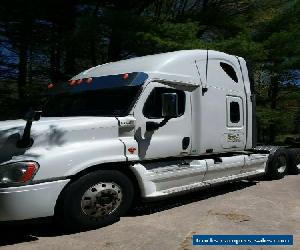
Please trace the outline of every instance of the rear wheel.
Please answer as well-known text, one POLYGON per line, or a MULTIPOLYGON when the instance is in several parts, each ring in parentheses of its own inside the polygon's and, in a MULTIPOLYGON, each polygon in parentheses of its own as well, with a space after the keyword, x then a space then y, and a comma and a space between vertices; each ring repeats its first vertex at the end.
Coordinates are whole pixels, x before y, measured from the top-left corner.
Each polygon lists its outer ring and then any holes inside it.
POLYGON ((90 173, 80 178, 76 181, 70 184, 64 192, 63 194, 61 203, 60 210, 57 214, 61 216, 64 224, 69 229, 87 229, 101 227, 112 223, 118 221, 120 217, 126 213, 132 204, 134 193, 133 185, 127 176, 118 171, 112 170, 102 170, 90 173))
POLYGON ((300 172, 300 149, 290 149, 289 152, 289 172, 292 174, 299 174, 300 172))
POLYGON ((268 165, 266 175, 271 179, 279 179, 283 178, 286 174, 288 169, 288 158, 287 151, 284 149, 278 149, 278 150, 273 153, 275 154, 270 155, 269 162, 268 160, 268 165))

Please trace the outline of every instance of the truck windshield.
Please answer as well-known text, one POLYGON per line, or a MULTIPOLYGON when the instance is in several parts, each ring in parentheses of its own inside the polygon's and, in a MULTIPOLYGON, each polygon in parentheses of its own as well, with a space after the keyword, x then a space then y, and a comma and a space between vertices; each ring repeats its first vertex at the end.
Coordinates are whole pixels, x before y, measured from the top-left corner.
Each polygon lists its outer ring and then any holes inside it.
POLYGON ((47 117, 85 116, 127 116, 137 97, 143 83, 144 83, 148 76, 147 74, 138 72, 120 75, 116 75, 79 79, 72 80, 66 83, 58 84, 51 84, 50 86, 48 99, 42 110, 43 111, 42 116, 47 117))
POLYGON ((90 91, 85 91, 77 93, 69 93, 59 94, 54 96, 50 96, 43 109, 43 113, 42 113, 44 117, 55 117, 78 116, 126 116, 135 100, 139 91, 140 86, 136 86, 132 87, 122 87, 110 89, 106 89, 90 91))

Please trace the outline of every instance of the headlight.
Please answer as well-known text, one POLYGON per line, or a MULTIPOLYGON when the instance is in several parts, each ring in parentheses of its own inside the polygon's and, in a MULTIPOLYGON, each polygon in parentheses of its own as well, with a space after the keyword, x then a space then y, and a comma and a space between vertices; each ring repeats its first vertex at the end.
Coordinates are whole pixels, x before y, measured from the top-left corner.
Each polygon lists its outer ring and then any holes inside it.
POLYGON ((0 184, 13 184, 24 183, 29 181, 33 179, 34 176, 38 170, 39 166, 38 163, 34 162, 14 162, 16 163, 12 163, 4 165, 0 165, 0 184))

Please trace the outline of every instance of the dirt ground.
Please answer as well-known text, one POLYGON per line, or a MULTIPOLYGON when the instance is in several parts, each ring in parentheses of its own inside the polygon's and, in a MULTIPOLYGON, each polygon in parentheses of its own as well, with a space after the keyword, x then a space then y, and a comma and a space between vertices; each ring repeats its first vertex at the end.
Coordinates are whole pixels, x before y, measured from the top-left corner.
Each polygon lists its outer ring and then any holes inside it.
POLYGON ((117 223, 100 229, 66 235, 59 233, 59 230, 47 222, 21 225, 6 225, 0 224, 0 249, 17 249, 64 249, 147 249, 229 249, 259 250, 270 249, 300 249, 300 176, 294 176, 290 175, 281 180, 271 181, 262 180, 250 181, 241 181, 173 198, 160 202, 154 202, 134 208, 128 216, 124 217, 117 223), (289 247, 223 247, 193 247, 191 239, 192 234, 294 234, 294 247, 289 247))

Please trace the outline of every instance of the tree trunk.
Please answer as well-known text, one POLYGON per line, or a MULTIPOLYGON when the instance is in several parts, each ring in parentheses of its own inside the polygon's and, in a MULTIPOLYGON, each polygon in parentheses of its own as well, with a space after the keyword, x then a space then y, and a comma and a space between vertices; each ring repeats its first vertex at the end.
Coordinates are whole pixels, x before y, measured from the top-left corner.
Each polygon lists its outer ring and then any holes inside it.
POLYGON ((24 100, 25 96, 25 90, 27 75, 27 64, 28 54, 27 56, 28 51, 28 47, 26 43, 24 41, 21 45, 20 43, 19 51, 19 55, 18 72, 18 92, 19 98, 21 101, 24 100))
POLYGON ((117 11, 114 13, 114 19, 112 23, 112 27, 108 49, 108 61, 117 61, 121 59, 122 44, 121 40, 122 42, 121 28, 122 30, 123 24, 120 28, 120 23, 122 19, 122 15, 121 11, 117 11))
MULTIPOLYGON (((272 110, 275 110, 277 107, 277 102, 279 90, 279 81, 278 76, 273 76, 271 79, 271 88, 270 92, 271 104, 270 106, 272 110)), ((269 127, 269 143, 274 143, 276 138, 277 129, 276 128, 276 124, 273 122, 272 121, 269 127)))
POLYGON ((52 31, 52 41, 50 55, 50 78, 52 82, 54 82, 58 81, 60 73, 60 61, 61 57, 60 46, 60 38, 59 33, 60 35, 58 24, 54 22, 53 24, 52 31))
POLYGON ((161 16, 162 6, 163 3, 162 0, 156 0, 154 6, 155 6, 155 10, 154 14, 155 18, 155 22, 158 23, 160 19, 161 16))
POLYGON ((279 80, 277 76, 273 76, 271 79, 271 89, 270 93, 271 101, 271 109, 276 109, 277 107, 277 101, 279 90, 279 80))
POLYGON ((91 63, 94 67, 97 63, 97 42, 96 44, 97 38, 97 19, 97 15, 100 7, 99 2, 97 2, 94 10, 92 14, 92 20, 94 29, 91 34, 92 36, 90 40, 90 53, 91 63))
POLYGON ((28 69, 28 58, 29 46, 31 42, 32 26, 32 19, 28 12, 26 12, 23 18, 23 20, 20 24, 20 36, 18 49, 19 55, 18 53, 19 58, 18 67, 18 81, 17 79, 18 87, 18 92, 19 98, 21 102, 21 106, 22 108, 22 103, 24 100, 26 96, 25 94, 26 90, 27 79, 28 69))
POLYGON ((205 11, 207 9, 209 0, 203 0, 202 5, 203 10, 205 11))
POLYGON ((60 80, 64 80, 67 78, 72 77, 76 72, 76 48, 73 46, 74 42, 74 32, 76 28, 76 19, 77 17, 76 12, 76 8, 75 8, 77 1, 69 0, 64 2, 64 8, 67 13, 62 21, 61 19, 59 24, 60 26, 59 34, 60 40, 60 60, 59 64, 61 68, 62 61, 63 51, 65 54, 63 65, 63 72, 62 69, 58 70, 60 80))
POLYGON ((65 75, 69 77, 73 75, 75 73, 76 69, 75 65, 75 61, 74 50, 73 52, 72 48, 68 48, 67 50, 66 48, 66 54, 64 63, 65 71, 65 75))

